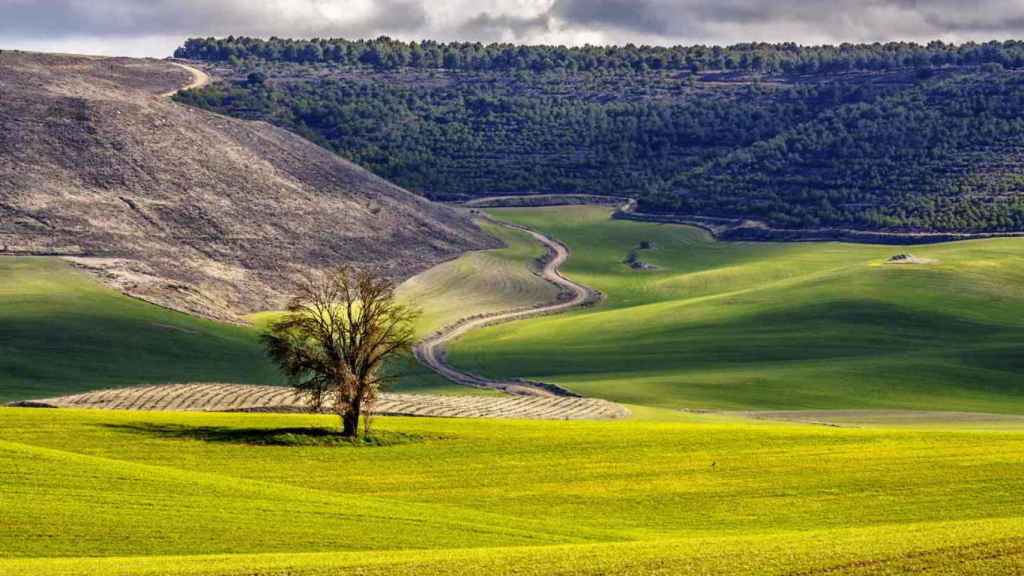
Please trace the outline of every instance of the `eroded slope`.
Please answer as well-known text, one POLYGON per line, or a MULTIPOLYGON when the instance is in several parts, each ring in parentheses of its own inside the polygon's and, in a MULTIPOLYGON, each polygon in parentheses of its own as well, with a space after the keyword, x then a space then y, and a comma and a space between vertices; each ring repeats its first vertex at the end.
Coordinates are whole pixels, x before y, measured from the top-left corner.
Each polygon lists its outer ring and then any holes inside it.
POLYGON ((495 246, 497 242, 455 211, 415 196, 294 135, 264 123, 240 121, 185 107, 159 96, 189 81, 187 72, 166 62, 3 52, 0 63, 0 252, 11 254, 47 254, 71 257, 128 293, 175 308, 221 318, 281 305, 296 277, 306 271, 345 262, 372 268, 401 279, 464 251, 495 246))

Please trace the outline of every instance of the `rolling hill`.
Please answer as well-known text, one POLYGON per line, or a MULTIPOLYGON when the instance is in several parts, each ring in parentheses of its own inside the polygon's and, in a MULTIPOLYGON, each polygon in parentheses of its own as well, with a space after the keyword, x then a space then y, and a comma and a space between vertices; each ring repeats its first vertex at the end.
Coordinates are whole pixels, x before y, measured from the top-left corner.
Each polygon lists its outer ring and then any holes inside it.
POLYGON ((190 75, 170 62, 35 54, 5 51, 0 54, 0 82, 4 95, 0 122, 0 253, 18 255, 56 255, 68 257, 124 292, 166 306, 211 317, 235 319, 242 314, 280 307, 297 275, 345 262, 371 267, 400 280, 468 250, 494 247, 500 244, 458 213, 405 191, 295 135, 263 123, 241 121, 183 106, 160 96, 188 83, 190 75))
MULTIPOLYGON (((247 315, 248 327, 200 318, 125 296, 58 257, 8 256, 0 260, 0 403, 56 396, 99 389, 154 384, 201 382, 226 382, 256 384, 282 384, 286 383, 264 354, 257 337, 274 312, 247 315)), ((553 287, 532 273, 529 264, 545 251, 526 235, 484 222, 483 228, 506 244, 506 248, 469 253, 430 269, 404 282, 398 296, 424 310, 416 329, 424 335, 467 315, 544 303, 555 297, 553 287)), ((396 359, 387 369, 397 379, 388 386, 390 391, 461 395, 486 393, 448 382, 409 357, 396 359)))
POLYGON ((558 384, 583 395, 630 403, 676 408, 747 409, 784 409, 895 408, 1024 413, 1024 389, 1019 376, 1024 367, 1024 240, 988 239, 914 247, 911 254, 922 264, 888 263, 907 248, 843 243, 738 243, 714 241, 707 233, 691 227, 610 220, 608 207, 490 209, 495 216, 535 228, 566 243, 573 252, 563 271, 574 280, 601 290, 608 299, 599 307, 474 331, 450 347, 451 362, 459 368, 497 378, 516 376, 558 384), (638 269, 627 264, 630 254, 649 269, 638 269))
POLYGON ((0 575, 144 575, 265 576, 498 574, 523 576, 629 574, 641 575, 954 574, 1010 575, 1018 573, 1024 553, 1022 432, 995 427, 962 430, 953 422, 927 428, 847 428, 756 422, 649 411, 646 420, 578 423, 410 418, 377 419, 378 446, 318 443, 333 417, 304 415, 161 413, 0 408, 0 483, 4 488, 4 520, 0 525, 0 575))
POLYGON ((245 382, 255 384, 284 384, 284 380, 262 352, 257 332, 249 327, 213 321, 160 307, 122 294, 56 257, 1 257, 0 268, 0 403, 106 388, 175 382, 210 381, 245 382))

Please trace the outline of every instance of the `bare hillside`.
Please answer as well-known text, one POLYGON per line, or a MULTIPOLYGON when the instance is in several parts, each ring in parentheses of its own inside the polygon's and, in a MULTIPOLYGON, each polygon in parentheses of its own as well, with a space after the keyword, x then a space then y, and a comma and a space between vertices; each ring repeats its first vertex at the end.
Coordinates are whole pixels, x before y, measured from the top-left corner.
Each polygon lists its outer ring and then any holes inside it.
POLYGON ((222 318, 281 305, 295 276, 307 270, 344 262, 373 267, 396 278, 404 278, 467 250, 493 247, 497 242, 455 211, 413 195, 303 139, 264 123, 236 120, 180 105, 160 96, 191 81, 189 72, 164 61, 98 58, 2 52, 0 64, 0 252, 8 254, 46 254, 70 257, 128 293, 171 307, 222 318))

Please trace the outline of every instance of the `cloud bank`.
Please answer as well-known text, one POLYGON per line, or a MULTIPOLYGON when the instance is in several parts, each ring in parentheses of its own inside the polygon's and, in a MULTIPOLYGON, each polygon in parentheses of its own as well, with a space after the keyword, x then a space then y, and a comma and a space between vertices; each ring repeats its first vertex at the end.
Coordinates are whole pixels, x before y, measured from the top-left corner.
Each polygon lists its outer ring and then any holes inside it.
POLYGON ((1024 37, 1024 3, 1019 0, 973 0, 967 10, 961 0, 0 0, 0 48, 130 55, 166 56, 187 37, 237 35, 295 37, 373 37, 385 35, 408 40, 422 39, 567 44, 728 44, 751 41, 793 41, 806 44, 940 39, 948 41, 984 40, 1024 37))

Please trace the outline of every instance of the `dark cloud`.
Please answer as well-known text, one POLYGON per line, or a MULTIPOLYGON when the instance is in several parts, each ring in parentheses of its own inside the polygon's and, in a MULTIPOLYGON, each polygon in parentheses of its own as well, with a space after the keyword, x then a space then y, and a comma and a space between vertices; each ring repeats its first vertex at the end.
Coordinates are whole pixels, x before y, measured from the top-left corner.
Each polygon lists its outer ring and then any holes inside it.
POLYGON ((464 34, 467 40, 504 40, 510 37, 515 39, 526 38, 545 31, 551 31, 553 27, 553 20, 550 14, 546 13, 530 17, 524 17, 504 14, 494 15, 488 12, 483 12, 458 25, 458 31, 464 34))
POLYGON ((890 40, 979 40, 1024 36, 1024 0, 972 0, 968 7, 962 0, 0 0, 0 46, 65 49, 85 48, 109 53, 126 52, 163 56, 186 36, 233 35, 312 37, 317 36, 371 37, 383 34, 405 39, 430 38, 441 40, 518 41, 532 43, 657 43, 661 44, 730 43, 749 41, 795 41, 805 43, 890 40))
POLYGON ((549 13, 570 24, 579 26, 608 25, 655 34, 669 34, 671 20, 675 20, 671 6, 663 6, 671 2, 659 2, 651 0, 557 0, 549 13))

